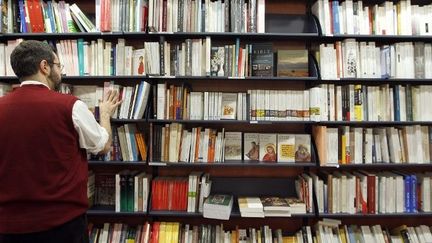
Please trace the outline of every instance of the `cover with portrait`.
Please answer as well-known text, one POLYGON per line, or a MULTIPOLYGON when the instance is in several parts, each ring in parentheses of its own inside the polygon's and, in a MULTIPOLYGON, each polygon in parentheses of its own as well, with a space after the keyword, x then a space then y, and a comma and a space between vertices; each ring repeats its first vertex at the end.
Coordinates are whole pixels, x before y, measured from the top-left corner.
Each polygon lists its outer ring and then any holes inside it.
POLYGON ((277 146, 276 148, 277 142, 277 134, 264 133, 260 134, 259 133, 260 149, 260 154, 259 152, 260 157, 260 161, 264 162, 268 162, 275 163, 277 160, 277 156, 276 152, 277 146))
POLYGON ((295 137, 295 161, 298 162, 311 162, 311 140, 310 135, 306 134, 296 134, 295 137))

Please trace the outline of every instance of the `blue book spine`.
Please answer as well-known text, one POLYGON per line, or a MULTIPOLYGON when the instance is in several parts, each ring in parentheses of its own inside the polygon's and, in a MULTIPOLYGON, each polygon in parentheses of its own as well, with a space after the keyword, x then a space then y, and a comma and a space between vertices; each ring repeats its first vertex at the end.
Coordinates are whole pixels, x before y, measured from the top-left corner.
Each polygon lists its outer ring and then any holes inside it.
POLYGON ((23 0, 19 0, 18 5, 19 3, 19 8, 21 23, 21 33, 27 33, 28 31, 27 32, 27 27, 25 17, 25 13, 24 4, 23 0))
POLYGON ((79 70, 79 74, 80 76, 84 76, 84 42, 81 38, 77 40, 78 58, 79 70))
POLYGON ((116 58, 117 51, 116 53, 116 48, 114 45, 111 49, 111 64, 110 62, 111 68, 110 67, 111 73, 111 74, 113 77, 116 73, 115 65, 115 61, 117 57, 116 58))
POLYGON ((54 17, 52 3, 51 1, 47 1, 47 13, 50 20, 51 29, 53 33, 57 33, 58 31, 56 29, 55 19, 54 17))
POLYGON ((396 121, 400 121, 400 108, 399 89, 400 85, 395 85, 394 88, 394 120, 396 121))
POLYGON ((337 1, 332 1, 331 5, 332 5, 333 24, 333 34, 340 34, 340 30, 339 15, 339 2, 337 1))
POLYGON ((417 195, 416 191, 417 187, 417 179, 416 175, 411 175, 410 177, 411 179, 410 184, 411 198, 411 202, 410 207, 411 205, 411 211, 409 211, 414 213, 418 211, 417 208, 417 195))
POLYGON ((406 175, 404 177, 404 183, 405 199, 404 197, 405 203, 405 212, 410 212, 410 207, 411 209, 410 202, 411 201, 410 198, 411 197, 410 194, 411 189, 410 182, 410 176, 406 175))

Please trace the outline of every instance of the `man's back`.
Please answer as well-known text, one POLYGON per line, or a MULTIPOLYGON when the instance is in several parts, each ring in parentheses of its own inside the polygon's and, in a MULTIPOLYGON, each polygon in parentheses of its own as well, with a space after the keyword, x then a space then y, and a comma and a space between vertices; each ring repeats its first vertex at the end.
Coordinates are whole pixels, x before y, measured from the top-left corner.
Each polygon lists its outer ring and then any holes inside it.
POLYGON ((59 94, 42 85, 24 85, 6 96, 0 99, 0 126, 4 129, 0 129, 0 192, 0 215, 5 215, 0 220, 0 232, 25 232, 29 230, 44 230, 67 221, 85 212, 87 205, 86 192, 87 167, 85 151, 79 148, 78 135, 75 130, 72 120, 72 108, 77 98, 72 96, 59 94), (21 222, 12 224, 9 222, 21 222))

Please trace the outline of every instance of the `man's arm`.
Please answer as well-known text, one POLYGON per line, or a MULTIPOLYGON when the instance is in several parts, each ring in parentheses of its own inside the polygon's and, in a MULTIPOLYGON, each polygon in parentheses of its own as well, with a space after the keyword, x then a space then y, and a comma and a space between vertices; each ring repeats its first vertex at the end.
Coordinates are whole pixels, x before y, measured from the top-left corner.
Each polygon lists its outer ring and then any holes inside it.
POLYGON ((114 113, 117 108, 121 103, 121 100, 119 100, 119 93, 115 90, 109 90, 104 100, 99 103, 100 124, 107 132, 109 136, 107 141, 105 144, 104 148, 98 153, 101 154, 105 154, 109 152, 111 147, 112 139, 112 132, 110 120, 111 117, 114 113))
POLYGON ((110 151, 111 144, 112 142, 110 118, 121 101, 118 101, 118 95, 116 91, 109 91, 104 101, 100 101, 100 123, 99 125, 85 103, 79 100, 74 105, 72 115, 74 126, 79 136, 79 141, 80 147, 93 154, 104 154, 110 151))

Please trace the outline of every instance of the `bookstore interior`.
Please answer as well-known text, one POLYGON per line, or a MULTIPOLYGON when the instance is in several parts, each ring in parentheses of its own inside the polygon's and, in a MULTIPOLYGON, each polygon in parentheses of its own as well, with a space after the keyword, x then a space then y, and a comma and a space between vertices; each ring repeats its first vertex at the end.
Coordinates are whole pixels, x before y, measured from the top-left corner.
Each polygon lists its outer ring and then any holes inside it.
POLYGON ((60 92, 74 95, 84 102, 98 119, 98 102, 110 90, 118 90, 123 101, 112 117, 113 140, 110 152, 104 156, 88 155, 88 230, 91 242, 212 243, 295 243, 423 243, 432 242, 432 22, 432 1, 417 0, 96 0, 2 0, 0 16, 0 97, 20 86, 10 64, 10 53, 22 40, 43 40, 54 47, 64 68, 60 92))

